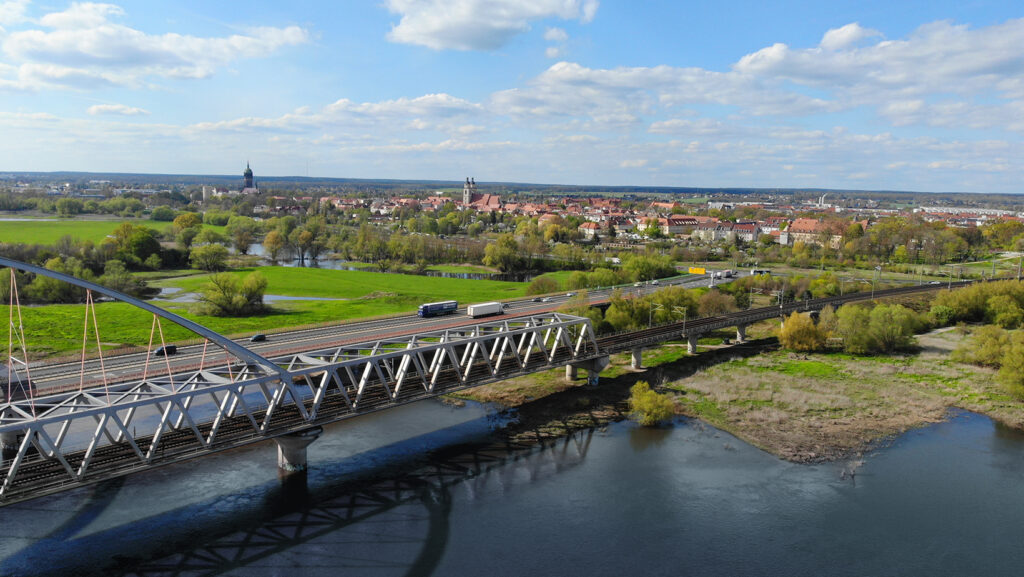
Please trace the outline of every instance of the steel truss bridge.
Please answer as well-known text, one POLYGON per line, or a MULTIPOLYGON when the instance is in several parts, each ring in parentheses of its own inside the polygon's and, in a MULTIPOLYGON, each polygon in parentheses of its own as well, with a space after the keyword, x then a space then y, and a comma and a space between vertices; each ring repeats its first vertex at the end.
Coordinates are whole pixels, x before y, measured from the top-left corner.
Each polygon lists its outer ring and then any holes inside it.
MULTIPOLYGON (((0 506, 272 438, 279 442, 279 464, 287 468, 287 441, 296 439, 304 467, 305 447, 315 436, 301 437, 322 425, 411 402, 561 366, 582 367, 595 374, 606 366, 609 353, 633 349, 635 360, 641 347, 685 336, 695 345, 695 335, 727 326, 739 326, 798 310, 814 310, 832 304, 869 298, 864 293, 803 302, 666 325, 597 339, 588 319, 559 313, 538 314, 266 358, 204 327, 145 302, 81 279, 0 257, 0 265, 71 283, 88 291, 85 338, 89 333, 89 311, 93 292, 134 305, 154 315, 154 334, 161 318, 178 324, 205 338, 203 361, 197 370, 177 372, 146 361, 141 380, 114 382, 103 375, 101 385, 86 385, 84 374, 85 343, 83 339, 83 374, 80 389, 37 397, 30 384, 31 378, 17 300, 17 287, 12 273, 7 386, 0 409, 0 444, 4 448, 0 469, 0 506), (220 350, 210 355, 207 363, 206 346, 220 350), (20 360, 13 345, 22 344, 20 360)), ((875 298, 943 287, 924 286, 874 292, 875 298)))

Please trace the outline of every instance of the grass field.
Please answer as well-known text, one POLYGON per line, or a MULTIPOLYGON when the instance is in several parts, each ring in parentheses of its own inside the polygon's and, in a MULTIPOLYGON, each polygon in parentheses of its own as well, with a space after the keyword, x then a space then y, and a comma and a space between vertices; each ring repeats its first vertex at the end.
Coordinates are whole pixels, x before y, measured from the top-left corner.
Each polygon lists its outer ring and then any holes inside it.
MULTIPOLYGON (((31 221, 0 221, 0 242, 51 245, 64 235, 83 240, 88 240, 98 243, 114 231, 117 226, 123 222, 130 222, 135 225, 147 227, 162 231, 170 227, 172 223, 142 219, 124 220, 39 219, 31 221)), ((224 227, 204 225, 215 229, 223 233, 224 227)))
MULTIPOLYGON (((290 327, 324 324, 345 320, 400 313, 413 313, 422 302, 456 299, 462 304, 520 297, 525 292, 526 283, 451 279, 357 271, 340 271, 285 267, 264 267, 259 270, 268 280, 267 294, 332 298, 340 300, 290 301, 274 303, 270 313, 256 317, 234 318, 194 315, 188 303, 162 303, 165 308, 225 335, 241 335, 290 327)), ((46 355, 61 355, 81 350, 85 308, 81 305, 49 305, 22 308, 30 359, 46 355)), ((96 308, 100 334, 105 349, 147 345, 152 322, 151 314, 122 303, 99 303, 96 308)), ((173 287, 189 292, 199 291, 206 282, 207 274, 192 275, 155 281, 154 286, 173 287)), ((169 322, 163 322, 164 338, 169 341, 194 338, 191 333, 169 322)), ((5 355, 8 334, 5 330, 0 336, 0 356, 5 355)), ((253 268, 230 273, 241 276, 251 273, 253 268)), ((95 341, 90 340, 89 351, 95 349, 95 341)))
MULTIPOLYGON (((523 296, 526 284, 485 280, 465 280, 363 271, 342 271, 294 267, 268 266, 258 269, 268 282, 266 294, 326 298, 353 299, 378 296, 391 296, 406 299, 409 304, 450 299, 468 302, 505 299, 523 296)), ((207 275, 197 275, 184 278, 166 279, 153 284, 162 287, 174 287, 187 292, 197 292, 207 281, 207 275)), ((230 273, 240 276, 247 275, 256 269, 241 269, 230 273)))

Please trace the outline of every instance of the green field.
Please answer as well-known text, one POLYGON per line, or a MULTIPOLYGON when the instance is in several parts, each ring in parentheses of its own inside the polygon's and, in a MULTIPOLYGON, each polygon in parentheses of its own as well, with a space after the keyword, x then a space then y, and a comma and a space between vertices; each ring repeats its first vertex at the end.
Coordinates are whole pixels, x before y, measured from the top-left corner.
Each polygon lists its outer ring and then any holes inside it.
MULTIPOLYGON (((188 303, 162 303, 163 307, 223 334, 238 335, 384 315, 414 312, 420 303, 452 299, 467 303, 522 297, 526 283, 450 279, 381 273, 283 267, 264 267, 259 270, 268 280, 267 294, 342 299, 338 300, 291 301, 274 303, 269 314, 255 317, 229 318, 194 315, 188 303)), ((66 354, 81 350, 85 308, 81 305, 50 305, 22 308, 30 359, 43 355, 66 354)), ((127 346, 145 346, 149 338, 153 315, 122 303, 99 303, 96 308, 100 334, 105 350, 127 346)), ((197 291, 205 284, 208 274, 161 280, 153 285, 179 288, 187 292, 197 291)), ((165 341, 173 341, 194 338, 191 333, 165 320, 163 327, 165 341)), ((0 347, 6 352, 7 331, 0 335, 0 347)), ((245 269, 230 274, 245 275, 254 269, 245 269)), ((96 347, 91 338, 90 351, 96 347)))
MULTIPOLYGON (((141 219, 95 220, 39 219, 32 221, 0 221, 0 242, 51 245, 65 235, 98 243, 113 232, 123 222, 129 222, 137 226, 144 226, 164 232, 173 223, 141 219)), ((223 233, 224 227, 205 225, 203 227, 210 227, 223 233)))
MULTIPOLYGON (((268 266, 257 269, 268 281, 266 295, 302 296, 322 298, 355 299, 370 297, 398 297, 415 306, 423 302, 452 299, 462 302, 476 302, 520 297, 524 294, 526 285, 522 283, 482 280, 467 280, 362 271, 343 271, 295 267, 268 266)), ((154 283, 155 286, 177 288, 186 292, 197 292, 206 283, 207 275, 197 275, 184 278, 168 279, 154 283)), ((234 270, 230 274, 245 276, 256 268, 234 270)))

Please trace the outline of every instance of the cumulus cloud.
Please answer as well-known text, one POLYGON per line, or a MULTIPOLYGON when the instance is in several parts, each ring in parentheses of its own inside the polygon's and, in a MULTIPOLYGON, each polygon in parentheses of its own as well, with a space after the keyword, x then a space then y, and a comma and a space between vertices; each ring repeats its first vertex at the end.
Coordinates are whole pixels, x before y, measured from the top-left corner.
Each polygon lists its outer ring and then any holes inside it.
POLYGON ((4 31, 3 27, 24 22, 26 19, 25 12, 30 0, 9 0, 7 1, 0 1, 0 32, 4 31))
POLYGON ((144 109, 136 107, 132 107, 122 104, 103 104, 99 105, 94 105, 88 108, 88 113, 92 115, 101 115, 108 114, 128 116, 149 115, 148 111, 144 109))
POLYGON ((553 42, 564 42, 568 40, 568 34, 564 29, 555 27, 550 27, 546 29, 544 36, 545 40, 553 42))
POLYGON ((589 22, 594 18, 599 4, 598 0, 387 0, 387 6, 390 11, 401 16, 399 23, 393 26, 387 37, 392 42, 419 45, 438 50, 495 50, 507 44, 512 38, 529 30, 531 22, 553 18, 589 22))
POLYGON ((12 32, 3 39, 2 48, 10 63, 18 63, 17 85, 24 88, 61 87, 82 89, 104 85, 142 85, 146 79, 155 77, 204 78, 237 59, 264 57, 284 47, 305 43, 309 38, 308 32, 298 26, 253 28, 244 34, 206 38, 172 33, 152 35, 117 22, 126 13, 117 5, 75 2, 64 11, 48 13, 39 19, 40 27, 12 32))
POLYGON ((863 28, 857 23, 851 23, 836 29, 830 29, 824 35, 820 43, 820 47, 827 50, 838 50, 847 48, 856 44, 866 38, 877 36, 881 36, 880 32, 876 30, 863 28))

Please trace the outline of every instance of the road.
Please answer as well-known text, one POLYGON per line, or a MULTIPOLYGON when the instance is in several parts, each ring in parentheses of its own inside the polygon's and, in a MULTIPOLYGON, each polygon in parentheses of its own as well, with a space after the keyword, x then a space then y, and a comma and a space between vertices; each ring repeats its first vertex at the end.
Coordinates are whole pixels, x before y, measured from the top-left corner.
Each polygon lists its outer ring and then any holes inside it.
MULTIPOLYGON (((546 301, 538 302, 533 298, 509 301, 503 317, 476 319, 468 318, 464 305, 451 315, 422 319, 414 314, 269 334, 266 342, 250 343, 247 338, 236 341, 267 358, 416 333, 441 330, 507 318, 513 318, 555 311, 571 298, 567 293, 548 297, 546 301)), ((83 383, 87 385, 103 384, 105 372, 107 384, 142 379, 148 355, 145 351, 102 358, 102 370, 99 359, 86 359, 83 379, 82 361, 49 363, 30 366, 37 395, 77 388, 83 383)), ((208 347, 204 358, 204 345, 198 344, 178 347, 177 354, 169 357, 149 357, 149 374, 166 374, 169 365, 172 373, 197 369, 201 366, 214 366, 226 362, 224 354, 218 347, 208 347)), ((709 285, 709 275, 691 275, 642 284, 588 290, 591 305, 607 302, 615 288, 634 294, 646 294, 668 286, 694 288, 709 285)), ((714 279, 716 285, 733 279, 714 279)))

